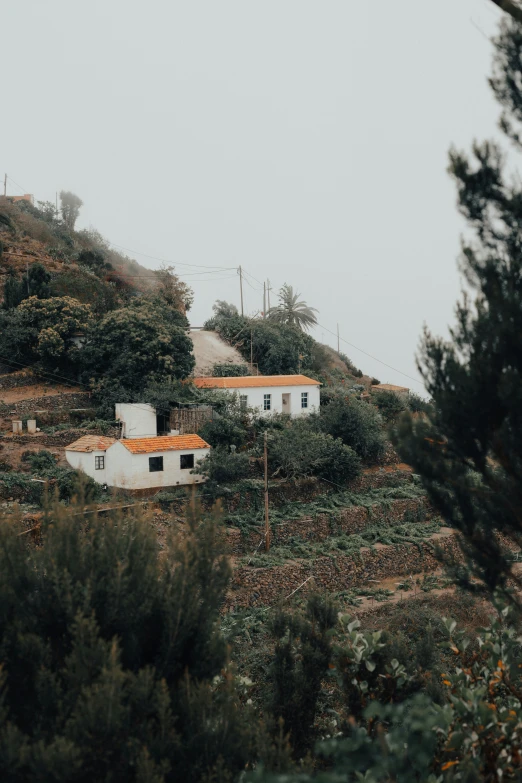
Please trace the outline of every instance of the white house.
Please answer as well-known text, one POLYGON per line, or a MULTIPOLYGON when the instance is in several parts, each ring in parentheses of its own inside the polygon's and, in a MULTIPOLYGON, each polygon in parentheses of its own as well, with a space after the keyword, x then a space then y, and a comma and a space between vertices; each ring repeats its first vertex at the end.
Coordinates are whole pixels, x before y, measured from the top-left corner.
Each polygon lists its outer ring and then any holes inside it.
POLYGON ((262 415, 269 415, 275 413, 283 413, 293 416, 307 415, 320 409, 320 382, 302 375, 279 375, 275 376, 204 377, 193 378, 193 383, 200 389, 217 389, 229 391, 238 395, 240 403, 243 407, 256 408, 262 415))
POLYGON ((159 488, 200 483, 205 478, 191 472, 195 465, 209 453, 211 447, 196 434, 189 435, 176 435, 126 438, 120 440, 110 437, 85 435, 65 448, 67 462, 74 468, 82 471, 99 483, 114 487, 131 490, 159 488))

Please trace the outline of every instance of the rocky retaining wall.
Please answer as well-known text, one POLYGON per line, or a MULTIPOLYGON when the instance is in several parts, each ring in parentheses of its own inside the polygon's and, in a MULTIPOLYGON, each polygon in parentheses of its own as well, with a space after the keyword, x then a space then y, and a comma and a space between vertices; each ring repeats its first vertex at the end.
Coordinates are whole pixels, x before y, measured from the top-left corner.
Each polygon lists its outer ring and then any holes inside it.
MULTIPOLYGON (((5 374, 0 374, 0 396, 2 391, 5 391, 10 389, 33 385, 39 383, 39 379, 31 372, 24 372, 17 372, 5 374)), ((0 372, 3 366, 0 363, 0 372)))
POLYGON ((65 447, 84 435, 105 435, 109 437, 118 437, 119 429, 115 427, 107 431, 103 431, 99 428, 89 429, 69 429, 57 432, 53 434, 39 434, 34 436, 27 434, 8 436, 0 436, 0 443, 7 445, 10 443, 25 444, 35 450, 51 446, 60 446, 65 447))
POLYGON ((410 471, 402 469, 386 470, 382 469, 368 473, 363 473, 350 484, 350 490, 356 492, 364 492, 372 489, 386 487, 394 487, 404 483, 413 483, 413 475, 410 471))
POLYGON ((31 399, 27 399, 14 403, 8 404, 10 414, 20 417, 33 414, 37 411, 56 411, 60 410, 69 411, 70 409, 85 408, 90 407, 89 399, 91 395, 87 392, 74 392, 69 394, 47 395, 31 399))
POLYGON ((258 568, 243 566, 235 571, 227 603, 228 610, 258 605, 271 605, 290 596, 305 580, 309 580, 300 590, 300 594, 312 591, 336 591, 364 586, 371 580, 381 580, 386 578, 433 571, 440 567, 440 563, 434 555, 435 545, 445 553, 460 558, 460 552, 456 538, 446 528, 445 535, 435 537, 418 545, 404 545, 390 546, 378 545, 373 549, 361 550, 359 556, 320 557, 309 561, 290 562, 281 566, 258 568))
MULTIPOLYGON (((425 497, 411 499, 393 500, 386 504, 378 503, 368 507, 354 506, 339 510, 330 514, 322 514, 277 522, 271 525, 273 545, 286 543, 297 537, 302 540, 321 542, 331 536, 343 533, 350 535, 360 532, 370 525, 377 523, 381 525, 393 525, 403 521, 413 520, 421 523, 432 518, 434 512, 425 497)), ((233 554, 250 553, 258 546, 262 533, 262 522, 259 527, 245 534, 237 528, 228 528, 227 535, 230 548, 233 554)))

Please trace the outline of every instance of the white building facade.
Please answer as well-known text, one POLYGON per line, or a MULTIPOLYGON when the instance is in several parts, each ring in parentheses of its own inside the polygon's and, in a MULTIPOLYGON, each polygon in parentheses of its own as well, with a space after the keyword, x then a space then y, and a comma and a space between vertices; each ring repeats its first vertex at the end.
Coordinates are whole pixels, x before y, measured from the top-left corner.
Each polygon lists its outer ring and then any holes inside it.
POLYGON ((192 473, 193 468, 210 452, 210 446, 196 434, 147 437, 136 437, 119 440, 107 437, 86 435, 65 448, 66 458, 71 467, 81 471, 99 483, 112 487, 130 490, 153 489, 200 483, 205 480, 204 476, 192 473))
POLYGON ((320 403, 320 382, 302 375, 288 375, 286 376, 246 376, 217 378, 211 377, 194 378, 193 382, 198 388, 205 389, 225 390, 237 395, 243 408, 254 408, 262 415, 287 414, 293 417, 312 414, 319 411, 320 403))

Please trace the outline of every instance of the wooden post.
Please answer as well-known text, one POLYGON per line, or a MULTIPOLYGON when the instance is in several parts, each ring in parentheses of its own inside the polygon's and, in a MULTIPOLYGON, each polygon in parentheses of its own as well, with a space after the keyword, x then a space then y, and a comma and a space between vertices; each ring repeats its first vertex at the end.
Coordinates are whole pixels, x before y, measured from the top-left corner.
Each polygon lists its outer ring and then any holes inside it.
POLYGON ((267 433, 265 430, 264 437, 264 495, 265 517, 265 551, 268 552, 270 548, 270 537, 269 514, 268 478, 267 441, 267 433))
POLYGON ((4 179, 4 197, 6 197, 7 179, 7 175, 5 172, 4 179))
POLYGON ((337 324, 337 349, 339 355, 340 353, 340 345, 339 328, 339 324, 337 324))

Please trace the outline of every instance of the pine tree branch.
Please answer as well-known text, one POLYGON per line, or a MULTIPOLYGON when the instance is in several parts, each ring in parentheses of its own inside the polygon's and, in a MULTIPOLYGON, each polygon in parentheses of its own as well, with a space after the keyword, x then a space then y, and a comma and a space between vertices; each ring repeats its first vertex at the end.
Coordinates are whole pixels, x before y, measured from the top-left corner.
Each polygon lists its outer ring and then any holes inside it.
POLYGON ((522 22, 522 8, 511 0, 492 0, 493 3, 499 8, 510 15, 515 19, 520 22, 522 22))

